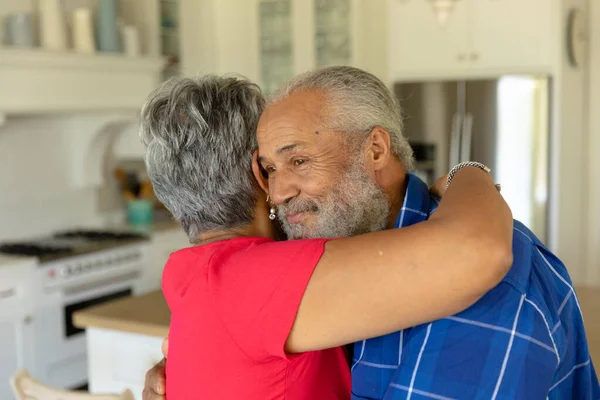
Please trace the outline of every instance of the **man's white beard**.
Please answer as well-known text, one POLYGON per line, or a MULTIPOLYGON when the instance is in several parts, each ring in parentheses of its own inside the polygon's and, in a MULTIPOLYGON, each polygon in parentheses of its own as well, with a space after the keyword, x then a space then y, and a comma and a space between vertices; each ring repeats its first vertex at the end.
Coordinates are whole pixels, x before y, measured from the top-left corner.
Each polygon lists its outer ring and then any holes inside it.
POLYGON ((335 184, 324 200, 319 203, 311 199, 292 199, 287 203, 278 207, 278 215, 288 239, 349 237, 365 233, 379 231, 385 229, 390 213, 389 199, 383 190, 368 176, 360 163, 352 164, 345 174, 342 181, 335 184), (289 224, 285 216, 290 212, 304 212, 302 211, 315 212, 314 226, 306 226, 302 223, 296 224, 289 224))

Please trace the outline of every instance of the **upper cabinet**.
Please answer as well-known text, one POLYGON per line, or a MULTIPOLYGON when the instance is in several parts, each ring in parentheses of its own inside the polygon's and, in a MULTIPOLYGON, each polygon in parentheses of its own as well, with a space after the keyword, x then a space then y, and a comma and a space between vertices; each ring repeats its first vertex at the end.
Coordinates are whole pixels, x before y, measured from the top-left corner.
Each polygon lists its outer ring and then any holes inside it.
POLYGON ((185 75, 238 73, 260 84, 266 94, 271 93, 295 75, 317 67, 332 65, 356 65, 384 78, 388 66, 382 61, 386 58, 385 0, 180 0, 180 38, 182 71, 185 75))
POLYGON ((444 20, 440 22, 439 18, 432 5, 433 1, 411 0, 388 0, 388 23, 389 37, 388 48, 389 72, 393 76, 416 72, 420 73, 437 69, 446 71, 464 69, 468 61, 470 29, 469 28, 469 5, 466 0, 456 2, 450 15, 446 15, 444 20))
POLYGON ((425 1, 419 0, 388 0, 388 66, 390 80, 423 78, 439 76, 454 76, 475 74, 551 72, 558 40, 554 34, 557 9, 554 0, 438 0, 425 1))
POLYGON ((293 55, 294 73, 298 74, 315 68, 336 65, 351 65, 367 70, 384 79, 388 71, 385 61, 387 52, 386 43, 387 39, 386 22, 386 0, 291 0, 293 16, 293 55))
POLYGON ((240 74, 253 81, 258 82, 260 76, 259 69, 259 37, 257 0, 179 0, 179 23, 181 71, 184 75, 191 76, 206 74, 216 74, 221 75, 231 73, 240 74))
POLYGON ((557 45, 555 38, 554 15, 557 8, 552 6, 553 1, 545 0, 471 0, 473 34, 472 32, 473 43, 471 49, 471 57, 478 68, 504 68, 527 72, 534 70, 545 71, 552 63, 555 49, 557 45))

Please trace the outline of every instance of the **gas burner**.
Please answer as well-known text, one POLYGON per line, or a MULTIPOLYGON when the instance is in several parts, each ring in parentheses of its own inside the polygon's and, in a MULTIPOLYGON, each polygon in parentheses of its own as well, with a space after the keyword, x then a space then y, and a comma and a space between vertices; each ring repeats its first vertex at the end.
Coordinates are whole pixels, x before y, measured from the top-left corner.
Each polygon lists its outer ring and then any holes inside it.
POLYGON ((111 241, 122 241, 136 239, 142 239, 145 237, 139 234, 129 233, 112 232, 106 231, 84 230, 72 230, 74 231, 69 231, 58 233, 53 236, 54 238, 63 239, 82 239, 94 242, 111 241))
POLYGON ((9 244, 0 245, 0 253, 19 256, 29 256, 42 257, 69 254, 74 250, 70 247, 48 246, 31 243, 13 243, 9 244))

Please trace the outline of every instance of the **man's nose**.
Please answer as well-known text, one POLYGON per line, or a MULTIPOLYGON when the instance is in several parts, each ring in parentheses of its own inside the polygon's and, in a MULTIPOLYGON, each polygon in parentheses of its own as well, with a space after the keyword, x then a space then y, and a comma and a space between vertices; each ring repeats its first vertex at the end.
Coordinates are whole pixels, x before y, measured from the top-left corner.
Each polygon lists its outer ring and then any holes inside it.
POLYGON ((276 205, 284 204, 299 194, 300 190, 297 179, 292 174, 285 171, 277 172, 277 175, 269 180, 269 193, 272 200, 276 205))

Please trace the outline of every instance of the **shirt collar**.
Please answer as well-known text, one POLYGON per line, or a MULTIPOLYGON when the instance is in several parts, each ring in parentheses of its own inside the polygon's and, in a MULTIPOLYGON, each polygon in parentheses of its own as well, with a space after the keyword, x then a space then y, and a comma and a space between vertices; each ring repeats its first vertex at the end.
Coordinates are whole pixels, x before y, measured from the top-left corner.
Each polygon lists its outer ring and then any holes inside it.
POLYGON ((412 174, 407 174, 407 187, 405 196, 402 207, 396 221, 395 228, 405 227, 427 220, 431 214, 437 207, 439 200, 430 194, 428 186, 419 178, 412 174))

